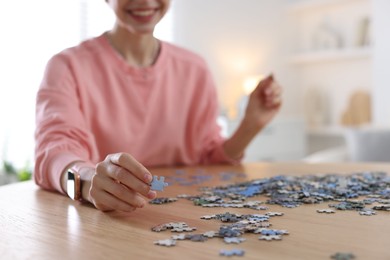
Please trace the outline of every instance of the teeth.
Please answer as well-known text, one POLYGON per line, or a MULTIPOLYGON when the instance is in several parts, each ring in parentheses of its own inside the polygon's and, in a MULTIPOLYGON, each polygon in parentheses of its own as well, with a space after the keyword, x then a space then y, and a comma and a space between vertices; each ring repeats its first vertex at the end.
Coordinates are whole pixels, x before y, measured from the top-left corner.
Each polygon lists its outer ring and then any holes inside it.
POLYGON ((147 10, 143 11, 133 11, 132 13, 137 16, 148 16, 152 15, 154 11, 152 10, 147 10))

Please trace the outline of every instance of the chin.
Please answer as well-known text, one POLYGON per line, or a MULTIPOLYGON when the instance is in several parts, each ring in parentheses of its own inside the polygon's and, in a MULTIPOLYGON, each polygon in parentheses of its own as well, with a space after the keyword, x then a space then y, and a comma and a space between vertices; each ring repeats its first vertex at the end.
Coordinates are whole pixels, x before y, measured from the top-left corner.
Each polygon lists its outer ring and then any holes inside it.
POLYGON ((137 34, 141 35, 146 34, 144 35, 153 34, 154 30, 154 26, 152 27, 136 27, 128 25, 126 26, 125 27, 126 31, 127 31, 132 34, 137 34))

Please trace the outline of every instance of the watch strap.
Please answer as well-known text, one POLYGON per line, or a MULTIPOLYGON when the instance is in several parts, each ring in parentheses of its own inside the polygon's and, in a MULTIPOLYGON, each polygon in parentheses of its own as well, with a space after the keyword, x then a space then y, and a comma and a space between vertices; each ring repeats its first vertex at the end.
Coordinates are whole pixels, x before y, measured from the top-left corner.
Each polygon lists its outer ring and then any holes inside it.
POLYGON ((86 167, 91 167, 91 164, 81 161, 77 162, 76 162, 67 169, 67 179, 74 182, 73 188, 74 190, 72 193, 68 192, 69 197, 70 197, 74 200, 83 201, 82 194, 82 181, 80 173, 80 169, 86 167))

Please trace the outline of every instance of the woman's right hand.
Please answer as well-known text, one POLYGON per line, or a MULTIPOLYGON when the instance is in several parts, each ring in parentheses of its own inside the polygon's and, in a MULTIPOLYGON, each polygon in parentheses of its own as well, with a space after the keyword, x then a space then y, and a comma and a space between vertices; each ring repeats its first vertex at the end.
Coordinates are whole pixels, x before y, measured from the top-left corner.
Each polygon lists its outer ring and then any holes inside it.
POLYGON ((89 196, 88 200, 98 209, 104 211, 111 211, 115 210, 128 212, 133 211, 138 208, 142 208, 146 203, 145 198, 152 199, 156 198, 156 192, 151 190, 150 189, 150 183, 152 180, 152 174, 140 163, 133 158, 130 154, 125 153, 109 154, 105 159, 105 160, 97 164, 91 181, 91 185, 89 189, 89 196))

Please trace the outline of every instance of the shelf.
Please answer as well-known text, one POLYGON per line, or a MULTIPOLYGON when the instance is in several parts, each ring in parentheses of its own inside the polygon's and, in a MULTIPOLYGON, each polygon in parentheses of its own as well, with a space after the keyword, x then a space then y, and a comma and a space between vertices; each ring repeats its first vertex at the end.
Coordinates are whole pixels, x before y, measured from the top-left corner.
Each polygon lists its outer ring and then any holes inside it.
POLYGON ((357 126, 350 126, 334 125, 315 127, 308 127, 305 132, 309 135, 314 136, 342 137, 343 136, 349 131, 352 129, 358 130, 364 132, 378 132, 389 131, 389 127, 377 126, 370 123, 369 124, 357 126))
POLYGON ((353 59, 367 59, 371 57, 371 47, 362 47, 360 48, 343 49, 333 50, 326 50, 322 51, 308 52, 294 55, 288 60, 292 64, 306 64, 311 63, 328 62, 343 61, 353 59))
POLYGON ((325 126, 321 127, 311 127, 307 129, 307 134, 311 135, 312 136, 343 136, 347 128, 348 127, 340 126, 325 126))
POLYGON ((293 4, 289 4, 287 10, 289 13, 294 14, 298 14, 304 12, 309 12, 317 10, 321 10, 325 8, 339 7, 340 6, 348 4, 355 4, 360 1, 361 2, 366 2, 369 0, 319 0, 315 1, 311 0, 303 0, 301 1, 293 4))

